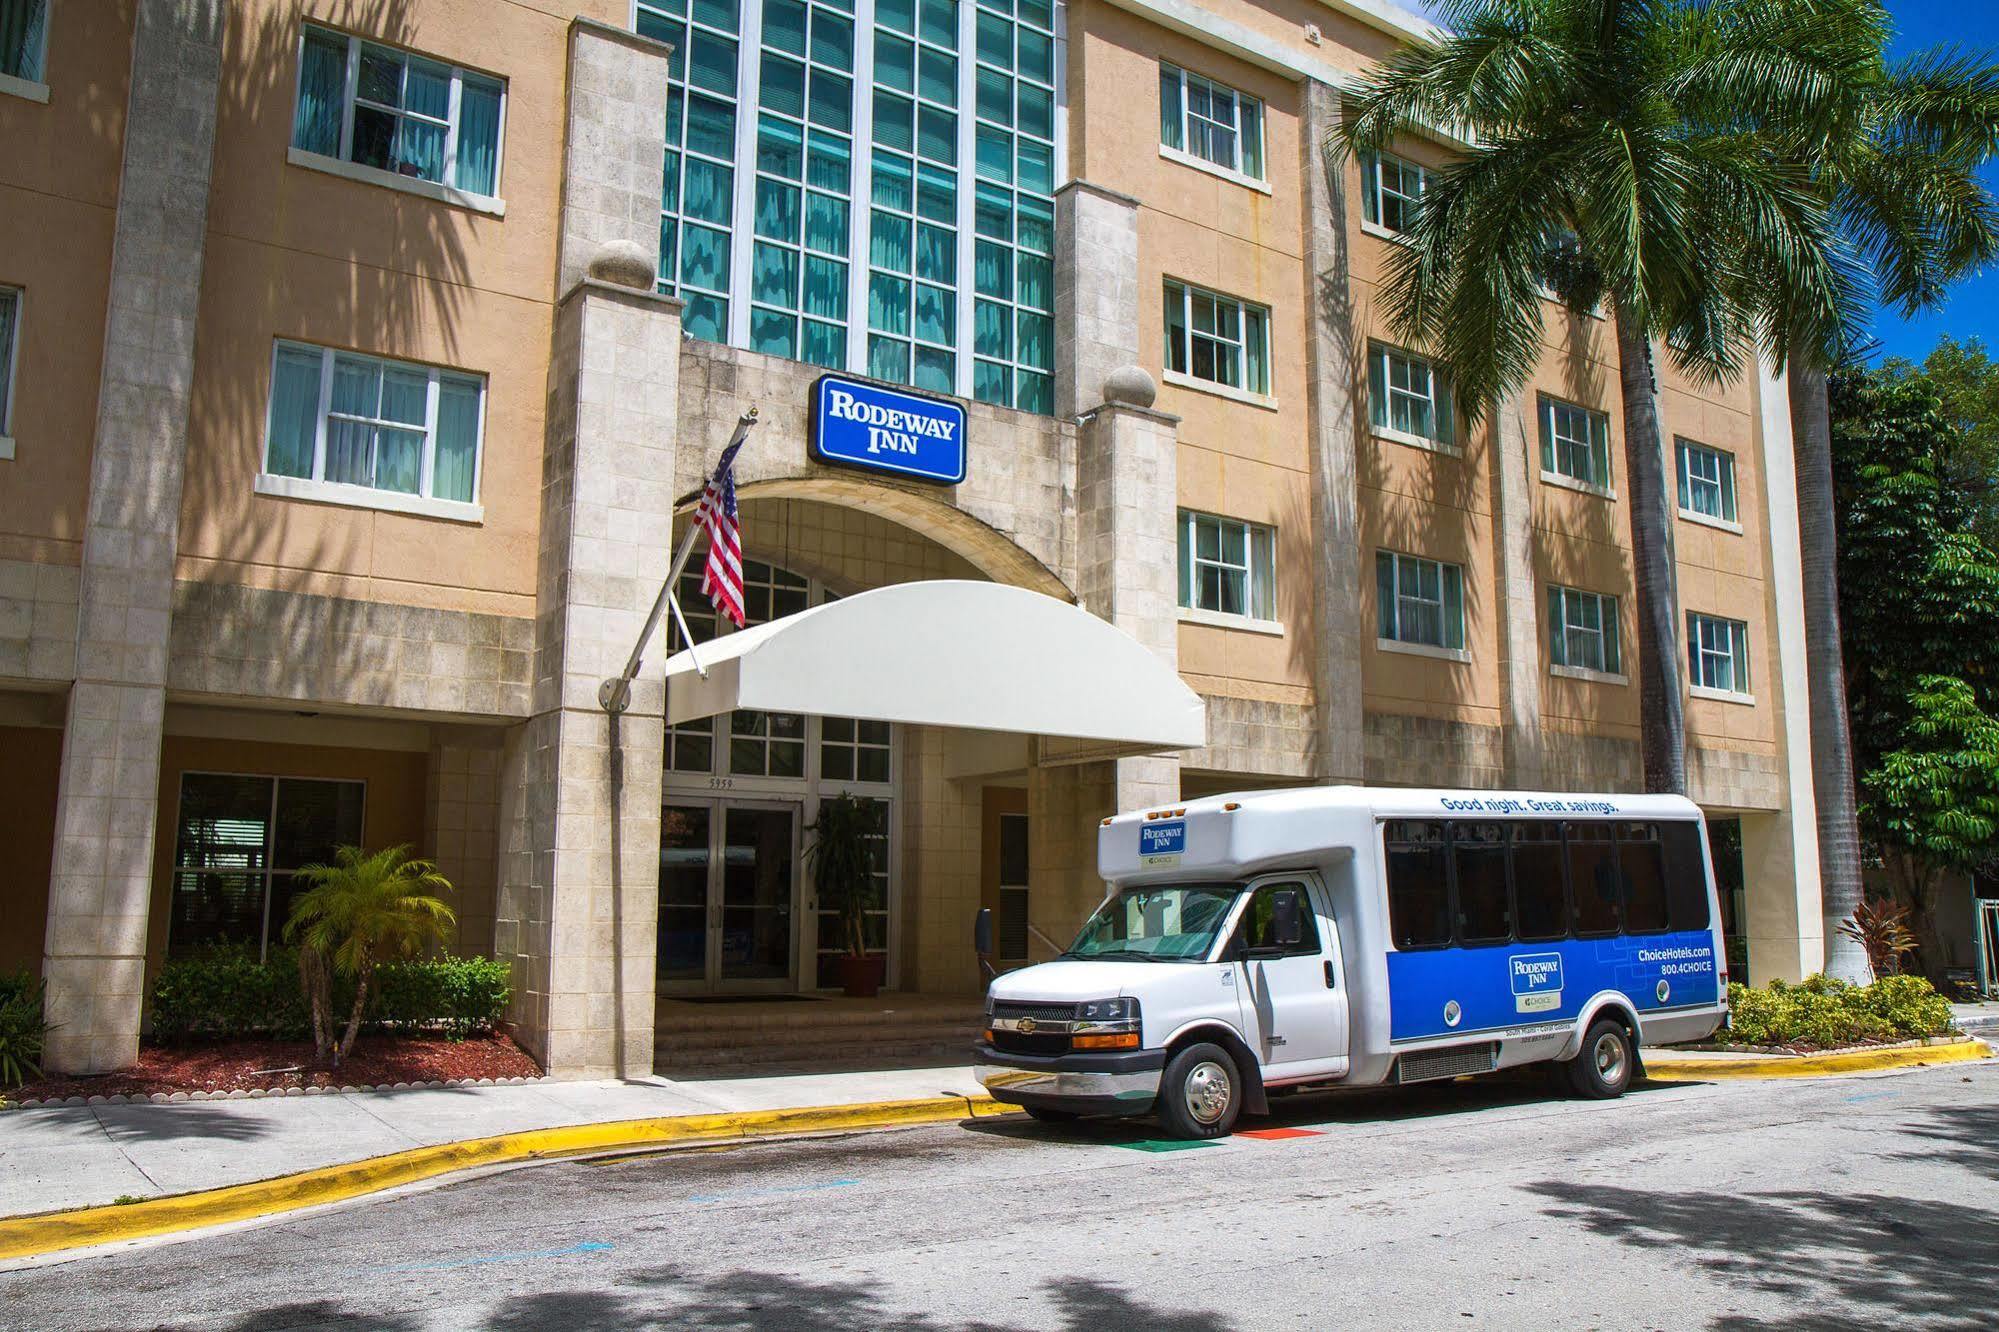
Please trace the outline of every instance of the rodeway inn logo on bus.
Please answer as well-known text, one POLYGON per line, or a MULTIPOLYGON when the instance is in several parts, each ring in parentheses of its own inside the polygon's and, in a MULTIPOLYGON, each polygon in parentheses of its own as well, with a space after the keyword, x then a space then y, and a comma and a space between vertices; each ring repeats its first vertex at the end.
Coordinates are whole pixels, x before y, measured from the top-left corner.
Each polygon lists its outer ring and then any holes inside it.
POLYGON ((959 484, 966 478, 965 410, 956 402, 903 392, 829 374, 815 382, 810 452, 822 462, 896 474, 947 485, 959 484))

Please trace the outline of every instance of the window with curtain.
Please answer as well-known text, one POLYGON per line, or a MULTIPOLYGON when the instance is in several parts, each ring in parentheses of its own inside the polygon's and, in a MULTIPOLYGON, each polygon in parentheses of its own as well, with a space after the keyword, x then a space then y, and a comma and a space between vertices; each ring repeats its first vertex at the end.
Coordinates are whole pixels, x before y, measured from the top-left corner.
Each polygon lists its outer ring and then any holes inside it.
POLYGON ((43 83, 45 76, 49 0, 0 0, 0 74, 31 83, 43 83))
POLYGON ((1539 397, 1541 437, 1541 467, 1544 475, 1564 477, 1592 489, 1608 491, 1611 484, 1608 416, 1541 393, 1539 397))
POLYGON ((1384 344, 1376 343, 1370 345, 1370 420, 1375 430, 1407 442, 1454 446, 1455 418, 1447 378, 1432 361, 1384 344))
POLYGON ((486 197, 497 195, 505 91, 500 80, 309 24, 303 30, 292 147, 486 197))
POLYGON ((215 946, 243 946, 260 958, 280 941, 297 889, 292 874, 308 865, 331 863, 338 847, 362 842, 365 789, 363 782, 190 772, 181 776, 168 931, 168 952, 177 957, 215 946))
POLYGON ((1617 598, 1551 584, 1548 590, 1548 618, 1550 658, 1552 665, 1613 675, 1622 671, 1617 598))
POLYGON ((1274 528, 1188 510, 1179 511, 1179 605, 1185 608, 1274 622, 1274 528))
POLYGON ((1462 567, 1389 551, 1377 552, 1377 590, 1378 636, 1382 641, 1435 647, 1456 651, 1465 648, 1462 567))
POLYGON ((463 503, 477 502, 485 379, 422 365, 378 359, 304 344, 280 342, 275 349, 264 472, 272 476, 463 503))
POLYGON ((1361 160, 1363 218, 1366 222, 1394 233, 1404 232, 1413 224, 1416 209, 1427 186, 1429 173, 1425 168, 1385 153, 1376 152, 1362 155, 1361 160))
POLYGON ((1688 652, 1692 684, 1702 688, 1747 696, 1750 690, 1747 623, 1696 612, 1687 612, 1688 652))
POLYGON ((1165 363, 1168 370, 1228 387, 1266 396, 1271 392, 1270 355, 1270 314, 1267 308, 1169 279, 1163 284, 1166 344, 1165 363))
POLYGON ((1676 443, 1678 474, 1678 507, 1683 514, 1731 523, 1737 521, 1735 462, 1733 454, 1680 438, 1676 443))
POLYGON ((0 438, 12 438, 12 410, 16 369, 16 351, 22 296, 20 289, 0 286, 0 438))
POLYGON ((1264 180, 1263 105, 1259 99, 1162 61, 1160 67, 1161 145, 1255 180, 1264 180))

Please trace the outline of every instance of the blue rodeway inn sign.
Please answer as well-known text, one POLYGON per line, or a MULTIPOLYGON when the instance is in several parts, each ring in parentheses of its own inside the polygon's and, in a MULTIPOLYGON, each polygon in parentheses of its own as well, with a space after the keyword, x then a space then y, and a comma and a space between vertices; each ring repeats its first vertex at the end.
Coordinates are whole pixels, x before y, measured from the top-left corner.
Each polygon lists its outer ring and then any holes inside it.
POLYGON ((899 475, 943 485, 961 484, 967 475, 966 412, 958 403, 828 374, 816 380, 812 399, 810 453, 818 461, 899 475))

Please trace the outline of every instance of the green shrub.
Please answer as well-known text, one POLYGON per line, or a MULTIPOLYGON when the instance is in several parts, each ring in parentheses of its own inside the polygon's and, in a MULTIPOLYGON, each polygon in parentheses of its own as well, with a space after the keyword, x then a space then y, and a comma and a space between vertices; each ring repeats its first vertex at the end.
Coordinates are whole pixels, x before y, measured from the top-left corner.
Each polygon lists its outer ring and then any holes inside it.
MULTIPOLYGON (((300 985, 296 952, 277 948, 261 964, 245 949, 218 949, 167 963, 152 986, 152 1034, 163 1043, 250 1037, 297 1040, 310 1035, 310 1015, 300 985)), ((447 957, 383 963, 377 970, 365 1026, 367 1030, 442 1034, 455 1038, 491 1030, 504 1013, 510 994, 508 966, 487 957, 447 957)), ((343 1012, 353 1001, 353 980, 336 976, 333 983, 333 1012, 343 1012)))
POLYGON ((43 986, 39 979, 26 971, 0 976, 0 1088, 14 1087, 41 1076, 40 1062, 43 1056, 48 1028, 43 1000, 43 986))
POLYGON ((1890 976, 1863 987, 1817 974, 1793 985, 1774 980, 1766 989, 1754 990, 1739 984, 1730 984, 1730 1030, 1734 1040, 1753 1045, 1808 1045, 1820 1048, 1930 1036, 1950 1030, 1950 1006, 1922 977, 1890 976))

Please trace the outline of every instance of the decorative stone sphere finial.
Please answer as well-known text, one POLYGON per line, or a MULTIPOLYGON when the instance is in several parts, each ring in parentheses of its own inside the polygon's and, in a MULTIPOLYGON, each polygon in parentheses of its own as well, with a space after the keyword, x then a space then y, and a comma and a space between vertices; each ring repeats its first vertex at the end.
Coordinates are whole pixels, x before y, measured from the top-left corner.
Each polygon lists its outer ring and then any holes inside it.
POLYGON ((1101 390, 1104 402, 1150 409, 1156 398, 1156 386, 1151 376, 1143 367, 1133 364, 1114 369, 1104 380, 1101 390))
POLYGON ((651 290, 655 282, 655 258, 640 245, 630 240, 613 240, 605 243, 598 249, 588 265, 589 276, 596 280, 641 290, 651 290))

